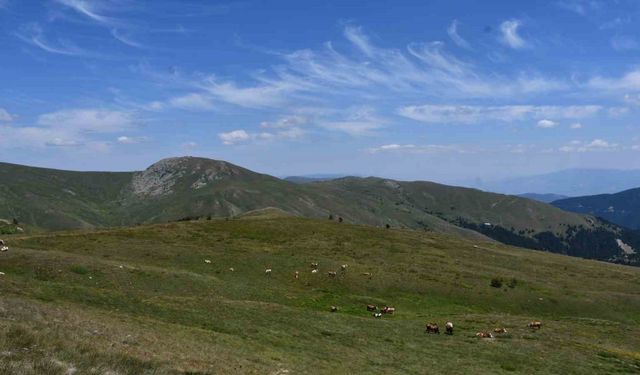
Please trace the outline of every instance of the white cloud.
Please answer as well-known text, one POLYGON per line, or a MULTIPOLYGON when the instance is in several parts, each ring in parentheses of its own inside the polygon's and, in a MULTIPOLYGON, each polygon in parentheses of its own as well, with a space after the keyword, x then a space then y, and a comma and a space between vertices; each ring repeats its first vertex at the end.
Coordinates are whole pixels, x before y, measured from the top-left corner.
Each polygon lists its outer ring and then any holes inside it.
POLYGON ((522 24, 521 21, 513 19, 505 21, 500 25, 500 29, 502 33, 502 42, 512 48, 517 49, 522 48, 526 46, 526 42, 522 39, 518 33, 518 30, 522 24))
POLYGON ((125 136, 121 136, 117 138, 117 142, 121 144, 135 144, 143 142, 147 140, 147 137, 135 137, 125 136))
POLYGON ((399 153, 464 153, 471 152, 455 145, 425 145, 403 144, 387 144, 376 147, 369 148, 367 152, 374 153, 392 152, 399 153))
POLYGON ((584 128, 582 127, 584 126, 580 123, 573 123, 570 125, 570 129, 576 130, 584 128))
POLYGON ((0 122, 10 122, 14 120, 14 116, 12 115, 6 110, 4 108, 0 108, 0 122))
POLYGON ((213 103, 210 98, 200 94, 192 93, 187 95, 171 98, 168 103, 173 107, 182 109, 193 110, 198 110, 205 111, 213 109, 214 107, 213 103))
POLYGON ((359 50, 369 57, 372 57, 374 53, 374 48, 370 42, 368 36, 363 33, 361 27, 347 26, 344 31, 344 34, 347 39, 356 46, 357 46, 359 50))
POLYGON ((345 52, 337 51, 329 41, 322 49, 304 49, 276 55, 282 62, 252 75, 251 80, 237 81, 222 78, 211 75, 186 84, 191 84, 215 100, 247 108, 288 108, 294 103, 299 106, 317 106, 328 102, 328 97, 363 97, 374 99, 389 91, 416 98, 422 98, 426 95, 436 98, 499 98, 565 90, 571 86, 566 82, 530 73, 514 72, 515 76, 506 76, 492 72, 485 72, 470 62, 466 62, 447 52, 443 42, 411 43, 401 49, 377 47, 360 27, 346 26, 343 34, 350 43, 351 49, 345 52))
POLYGON ((628 72, 618 78, 608 78, 597 76, 589 80, 586 85, 588 88, 607 91, 640 91, 640 69, 636 69, 628 72))
POLYGON ((627 104, 636 106, 640 106, 640 94, 625 94, 624 96, 624 100, 627 104))
POLYGON ((219 139, 226 145, 233 145, 241 143, 245 143, 251 141, 268 141, 282 139, 297 139, 303 137, 305 133, 305 131, 297 127, 292 127, 274 132, 265 132, 251 133, 241 129, 218 134, 219 139))
POLYGON ((245 130, 234 130, 234 131, 223 133, 219 133, 218 136, 222 142, 226 145, 232 145, 238 143, 247 141, 252 138, 245 130))
POLYGON ((60 39, 55 43, 48 41, 44 36, 42 28, 37 24, 30 24, 21 28, 21 31, 15 34, 18 38, 27 43, 37 47, 49 53, 73 56, 87 56, 90 54, 69 41, 60 39))
POLYGON ((38 117, 37 124, 54 129, 63 129, 67 131, 79 133, 107 133, 125 130, 133 126, 135 122, 133 115, 128 112, 98 109, 72 109, 68 110, 63 110, 42 115, 38 117))
POLYGON ((273 122, 269 122, 265 121, 259 125, 263 128, 270 128, 275 129, 296 127, 302 125, 306 124, 309 120, 305 117, 296 115, 290 116, 282 117, 277 120, 273 122))
POLYGON ((602 139, 595 139, 589 142, 577 141, 573 141, 566 145, 559 148, 559 151, 564 152, 575 152, 582 153, 586 152, 607 151, 613 151, 621 149, 620 145, 616 143, 612 143, 602 139))
POLYGON ((373 135, 375 131, 385 126, 386 121, 376 115, 372 107, 365 106, 360 107, 353 107, 348 109, 342 113, 343 119, 332 121, 321 121, 319 125, 328 130, 344 132, 352 136, 366 136, 373 135))
POLYGON ((424 105, 420 106, 411 106, 403 107, 398 110, 399 115, 418 121, 428 123, 440 123, 445 124, 454 123, 469 124, 495 121, 508 122, 520 121, 528 119, 538 119, 542 120, 549 117, 557 118, 572 119, 583 118, 593 116, 603 108, 597 105, 565 106, 544 106, 522 105, 496 106, 475 106, 453 105, 424 105))
POLYGON ((612 107, 608 109, 608 114, 609 116, 614 118, 621 117, 627 115, 630 111, 631 110, 627 107, 612 107))
POLYGON ((44 114, 38 117, 36 126, 0 126, 0 143, 4 147, 12 148, 54 146, 59 147, 81 146, 101 151, 108 150, 109 143, 94 139, 96 135, 116 132, 132 128, 136 122, 134 116, 128 112, 99 109, 70 109, 44 114))
POLYGON ((468 42, 459 35, 457 30, 458 26, 458 22, 455 18, 451 23, 447 29, 447 33, 454 43, 460 47, 467 49, 470 49, 470 46, 468 42))
POLYGON ((548 119, 542 119, 537 122, 537 127, 540 128, 552 128, 557 126, 558 124, 558 123, 548 119))
POLYGON ((113 21, 109 18, 98 14, 99 7, 103 7, 107 4, 103 1, 95 0, 90 1, 84 0, 54 0, 58 3, 68 7, 72 9, 80 14, 100 23, 110 24, 113 21))

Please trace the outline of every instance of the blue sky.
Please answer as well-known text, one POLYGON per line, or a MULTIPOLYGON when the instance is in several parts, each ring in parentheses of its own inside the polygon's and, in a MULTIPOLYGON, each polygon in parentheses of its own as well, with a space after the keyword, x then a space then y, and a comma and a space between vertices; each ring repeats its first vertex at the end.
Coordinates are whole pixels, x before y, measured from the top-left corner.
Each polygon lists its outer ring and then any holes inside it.
POLYGON ((258 171, 279 176, 316 173, 340 173, 450 182, 524 175, 577 167, 640 169, 640 2, 562 0, 545 2, 487 1, 258 1, 0 0, 0 161, 77 170, 139 170, 166 156, 195 155, 227 160, 258 171))

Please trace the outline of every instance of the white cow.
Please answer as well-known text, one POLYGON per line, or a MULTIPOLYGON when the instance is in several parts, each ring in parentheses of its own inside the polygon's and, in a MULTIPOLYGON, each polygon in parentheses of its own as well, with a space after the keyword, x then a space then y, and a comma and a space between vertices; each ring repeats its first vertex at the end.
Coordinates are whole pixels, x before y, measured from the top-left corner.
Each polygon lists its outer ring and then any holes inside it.
POLYGON ((272 269, 270 268, 266 269, 265 270, 265 275, 270 276, 272 272, 272 269))

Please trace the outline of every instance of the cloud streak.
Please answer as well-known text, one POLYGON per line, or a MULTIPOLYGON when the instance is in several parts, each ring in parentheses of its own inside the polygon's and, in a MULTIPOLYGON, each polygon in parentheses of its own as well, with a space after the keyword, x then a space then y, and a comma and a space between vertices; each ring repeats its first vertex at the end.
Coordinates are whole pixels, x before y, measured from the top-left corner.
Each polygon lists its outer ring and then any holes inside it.
POLYGON ((596 105, 566 106, 545 106, 523 105, 488 106, 444 105, 421 105, 401 107, 397 111, 399 115, 421 122, 431 124, 472 124, 492 122, 513 122, 531 119, 559 118, 564 119, 579 119, 593 116, 602 110, 602 106, 596 105))
POLYGON ((505 21, 500 25, 500 29, 502 34, 501 41, 508 46, 514 49, 519 49, 523 48, 528 45, 523 38, 517 33, 522 24, 521 21, 513 19, 505 21))
POLYGON ((472 49, 469 43, 463 38, 458 34, 458 22, 455 18, 451 23, 447 29, 447 33, 451 40, 457 45, 462 48, 468 49, 472 49))

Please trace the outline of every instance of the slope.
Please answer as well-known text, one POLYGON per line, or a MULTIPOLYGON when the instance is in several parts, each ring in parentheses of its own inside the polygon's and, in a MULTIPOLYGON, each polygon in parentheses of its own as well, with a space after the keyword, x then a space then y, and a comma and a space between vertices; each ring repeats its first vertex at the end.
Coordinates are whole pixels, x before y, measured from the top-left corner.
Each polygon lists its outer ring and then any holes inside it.
POLYGON ((551 204, 564 210, 597 216, 619 225, 637 230, 640 229, 640 188, 636 188, 613 194, 607 194, 570 198, 555 201, 551 204))
POLYGON ((131 374, 207 374, 230 373, 291 374, 302 373, 451 374, 552 374, 631 373, 640 371, 640 269, 517 249, 494 243, 470 242, 441 234, 404 230, 387 230, 328 221, 295 218, 245 219, 175 223, 95 232, 88 231, 10 238, 11 251, 0 254, 3 275, 0 284, 0 372, 25 374, 106 373, 131 374), (424 323, 454 321, 454 336, 424 334, 424 323), (376 320, 365 308, 366 304, 395 306, 397 313, 376 320), (476 339, 475 332, 506 326, 508 333, 491 340, 476 339), (535 331, 525 327, 531 320, 542 320, 543 329, 535 331), (501 288, 491 287, 492 279, 505 280, 501 288), (309 263, 318 261, 320 272, 313 274, 309 263), (340 272, 340 264, 348 264, 347 272, 340 272), (327 271, 338 271, 338 277, 329 277, 327 271), (331 305, 338 306, 338 313, 328 311, 331 305), (266 267, 273 270, 270 276, 264 275, 266 267))

